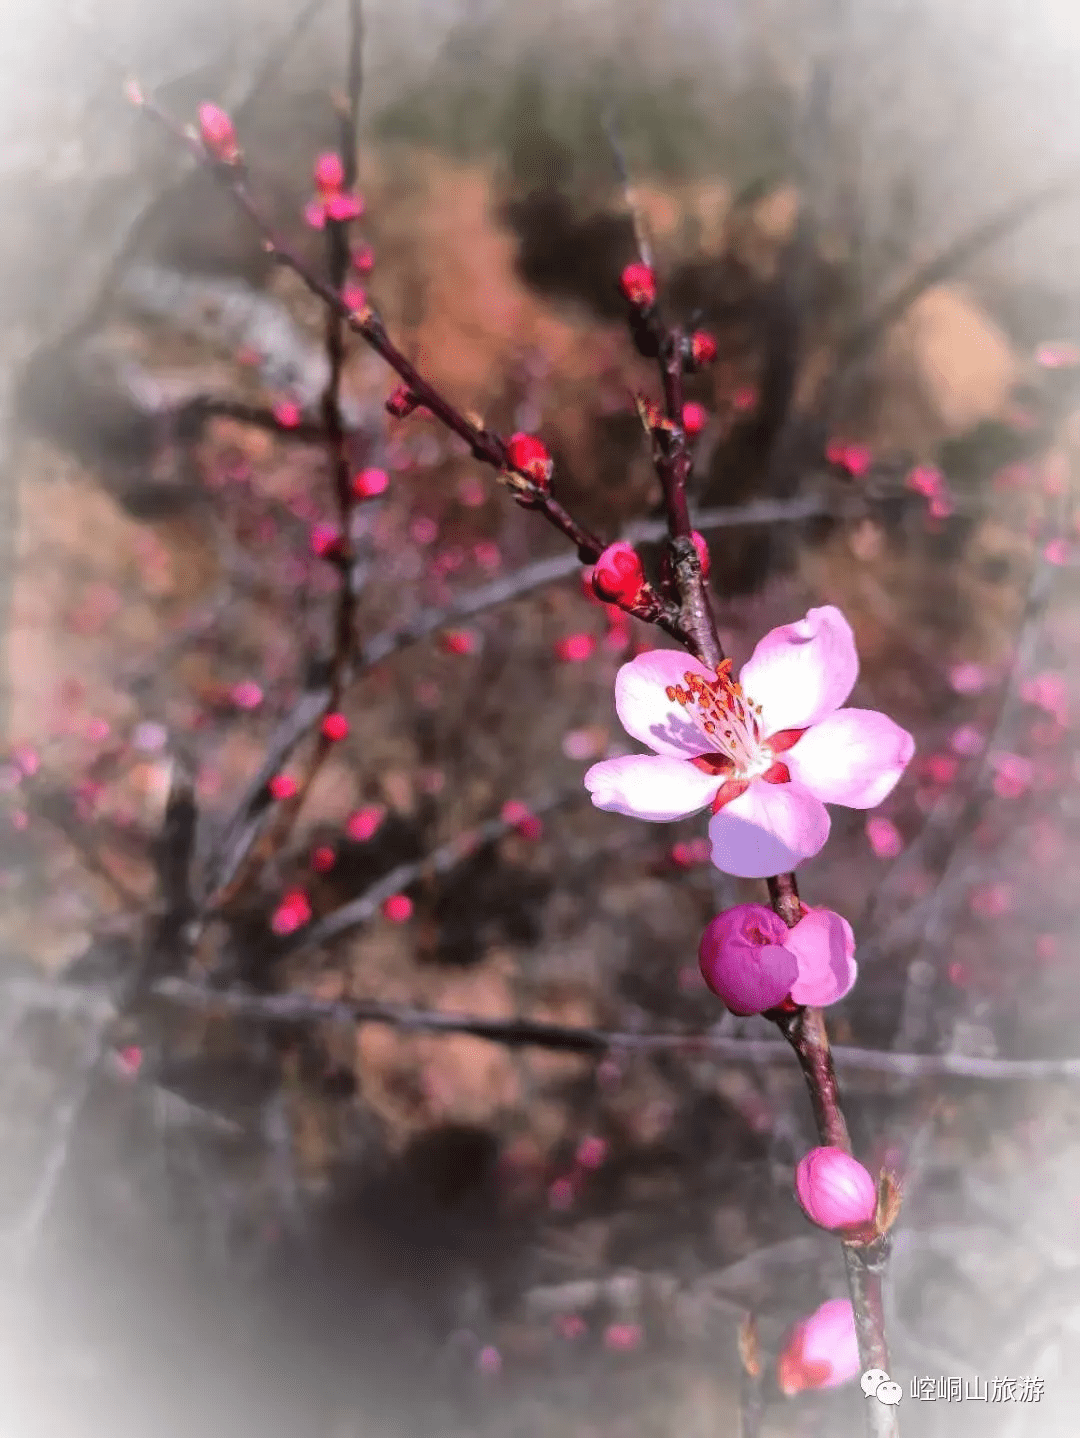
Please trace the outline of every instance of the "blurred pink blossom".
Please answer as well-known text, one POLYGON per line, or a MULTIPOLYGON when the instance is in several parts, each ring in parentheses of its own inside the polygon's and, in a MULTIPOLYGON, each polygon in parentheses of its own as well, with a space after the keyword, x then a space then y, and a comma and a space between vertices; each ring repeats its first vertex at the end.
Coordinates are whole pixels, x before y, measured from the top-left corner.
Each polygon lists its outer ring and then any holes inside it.
POLYGON ((903 837, 894 823, 885 817, 873 816, 866 821, 865 829, 866 837, 875 856, 880 859, 893 859, 901 853, 904 847, 903 837))
POLYGON ((861 1369, 852 1303, 845 1298, 827 1301, 792 1328, 777 1363, 777 1381, 782 1392, 789 1397, 803 1390, 838 1387, 856 1377, 861 1369))

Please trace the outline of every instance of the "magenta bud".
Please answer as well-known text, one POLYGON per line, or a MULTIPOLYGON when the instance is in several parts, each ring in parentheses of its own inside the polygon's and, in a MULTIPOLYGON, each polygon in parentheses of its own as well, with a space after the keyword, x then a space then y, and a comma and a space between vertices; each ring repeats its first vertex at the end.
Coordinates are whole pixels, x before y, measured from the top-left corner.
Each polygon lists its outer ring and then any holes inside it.
POLYGON ((785 945, 789 935, 787 925, 770 909, 758 904, 743 904, 724 911, 709 924, 703 933, 699 948, 699 962, 705 983, 733 1013, 743 1016, 762 1012, 780 1005, 790 993, 800 974, 796 957, 785 945))
POLYGON ((811 1149, 797 1165, 795 1180, 798 1199, 808 1217, 821 1227, 830 1230, 855 1228, 870 1223, 875 1215, 877 1200, 876 1184, 868 1170, 849 1154, 836 1147, 824 1146, 811 1149))

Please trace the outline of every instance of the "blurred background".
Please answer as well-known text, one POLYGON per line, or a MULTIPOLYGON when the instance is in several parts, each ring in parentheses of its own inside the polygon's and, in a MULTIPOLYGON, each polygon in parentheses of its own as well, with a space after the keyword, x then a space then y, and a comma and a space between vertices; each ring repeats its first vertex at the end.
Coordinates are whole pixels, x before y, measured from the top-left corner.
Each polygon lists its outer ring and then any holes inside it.
MULTIPOLYGON (((322 310, 185 149, 124 97, 131 79, 183 125, 210 99, 233 114, 259 206, 306 263, 325 273, 326 236, 305 219, 316 155, 339 144, 349 36, 346 0, 7 3, 0 88, 0 554, 3 643, 0 814, 0 1435, 316 1435, 321 1438, 712 1436, 740 1431, 739 1323, 752 1312, 761 1332, 765 1435, 860 1433, 858 1386, 782 1398, 771 1374, 791 1324, 846 1288, 837 1243, 809 1226, 792 1196, 794 1165, 817 1138, 797 1067, 766 1021, 724 1015, 696 968, 700 930, 721 907, 766 896, 709 865, 702 819, 650 826, 592 809, 581 776, 595 759, 630 750, 611 703, 618 666, 666 637, 590 598, 572 551, 425 414, 388 416, 393 373, 358 342, 349 346, 342 400, 353 470, 379 475, 352 516, 357 653, 341 709, 349 723, 274 846, 276 800, 310 763, 327 694, 338 575, 324 554, 337 515, 319 408, 327 373, 322 310)), ((632 533, 653 575, 661 560, 661 495, 633 399, 658 383, 630 340, 617 276, 647 237, 669 316, 715 334, 719 358, 687 384, 700 416, 691 489, 721 633, 738 669, 765 631, 828 602, 853 623, 863 667, 851 703, 884 710, 915 734, 918 754, 896 792, 872 814, 834 809, 830 844, 798 874, 804 901, 845 913, 858 938, 859 984, 828 1016, 857 1156, 904 1184, 886 1303, 904 1433, 1071 1434, 1080 1310, 1080 1148, 1076 1136, 1076 734, 1080 641, 1074 496, 1080 459, 1080 139, 1074 118, 1080 25, 1064 3, 733 0, 731 4, 369 4, 365 3, 354 275, 403 351, 463 412, 544 438, 561 503, 607 538, 632 533), (1042 1381, 1022 1402, 994 1379, 1042 1381)))

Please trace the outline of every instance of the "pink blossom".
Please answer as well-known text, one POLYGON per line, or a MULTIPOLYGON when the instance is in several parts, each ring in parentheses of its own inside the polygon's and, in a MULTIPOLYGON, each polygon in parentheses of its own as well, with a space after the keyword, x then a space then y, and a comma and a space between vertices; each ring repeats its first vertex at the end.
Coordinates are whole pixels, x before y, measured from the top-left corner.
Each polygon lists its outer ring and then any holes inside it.
POLYGON ((969 661, 957 664, 951 667, 948 674, 950 684, 957 694, 971 694, 980 692, 988 686, 992 677, 986 667, 977 663, 969 661))
POLYGON ((969 897, 969 903, 972 911, 985 917, 999 917, 1011 911, 1013 904, 1013 893, 1011 887, 1004 883, 981 885, 973 889, 969 897))
POLYGON ((1080 348, 1068 341, 1051 341, 1039 344, 1035 355, 1036 363, 1043 368, 1053 369, 1074 367, 1080 364, 1080 348))
POLYGON ((715 674, 695 659, 673 650, 651 650, 621 667, 615 681, 615 704, 624 729, 654 752, 601 761, 586 772, 585 783, 596 807, 654 822, 670 822, 711 806, 712 862, 721 870, 740 877, 761 878, 790 870, 822 850, 831 828, 826 803, 869 810, 891 793, 915 751, 912 736, 878 711, 840 707, 853 689, 859 668, 852 630, 838 608, 827 606, 810 610, 804 620, 774 629, 761 640, 735 683, 727 659, 715 674))
POLYGON ((313 198, 306 203, 303 212, 304 221, 310 228, 321 230, 325 228, 326 218, 326 210, 324 204, 319 200, 313 198))
POLYGON ((596 649, 596 638, 588 633, 577 633, 568 636, 557 643, 555 647, 556 657, 565 662, 581 662, 590 658, 596 649))
POLYGON ((208 152, 221 163, 234 164, 240 155, 236 134, 231 117, 220 107, 210 102, 200 104, 198 112, 200 136, 208 152))
POLYGON ((608 1148, 607 1141, 597 1136, 587 1136, 579 1142, 575 1155, 575 1161, 579 1167, 589 1170, 595 1170, 600 1168, 606 1159, 608 1148))
POLYGON ((708 414, 704 407, 696 402, 689 402, 683 405, 682 416, 683 427, 688 437, 694 437, 704 429, 708 419, 708 414))
POLYGON ((359 499, 371 498, 385 491, 389 484, 389 477, 386 471, 380 468, 364 468, 353 477, 351 486, 354 496, 359 499))
POLYGON ((1062 675, 1056 673, 1045 671, 1024 682, 1020 687, 1020 696, 1024 702, 1037 706, 1057 719, 1060 724, 1065 725, 1068 719, 1068 691, 1066 683, 1062 675))
POLYGON ((587 1333, 588 1327, 585 1321, 579 1314, 572 1313, 570 1314, 560 1314, 555 1318, 554 1323, 559 1336, 569 1341, 575 1340, 587 1333))
POLYGON ((382 912, 387 919, 395 923, 404 923, 413 915, 413 902, 407 895, 398 894, 387 897, 382 906, 382 912))
POLYGON ((959 768, 959 761, 954 754, 936 753, 927 757, 925 768, 928 776, 932 782, 942 785, 948 785, 955 779, 959 768))
POLYGON ((438 527, 434 519, 428 516, 420 515, 415 518, 410 525, 409 530, 410 536, 416 544, 423 546, 431 545, 438 536, 438 527))
POLYGON ((838 1147, 822 1146, 809 1151, 797 1166, 795 1177, 796 1190, 799 1201, 810 1220, 826 1230, 848 1229, 867 1224, 874 1218, 877 1200, 876 1184, 867 1169, 850 1155, 838 1147))
POLYGON ((904 843, 901 833, 892 821, 880 816, 873 816, 867 820, 865 827, 866 836, 874 855, 880 859, 893 859, 903 851, 904 843))
POLYGON ((641 1344, 643 1337, 643 1329, 639 1323, 613 1323, 608 1325, 604 1332, 603 1341, 605 1348, 612 1352, 630 1352, 636 1350, 641 1344))
POLYGON ((289 429, 298 427, 301 421, 301 409, 294 401, 282 399, 274 403, 272 410, 274 418, 281 427, 289 429))
POLYGON ((830 441, 826 448, 826 460, 838 468, 846 469, 851 476, 856 478, 863 477, 870 470, 872 463, 872 453, 868 446, 838 440, 830 441))
POLYGON ((324 716, 320 727, 323 735, 329 742, 341 742, 348 736, 350 729, 349 721, 343 714, 336 712, 330 712, 324 716))
POLYGON ((310 920, 312 912, 310 903, 305 891, 297 889, 289 892, 283 897, 271 919, 271 927, 274 933, 284 936, 296 931, 310 920))
POLYGON ((1067 540, 1061 537, 1057 537, 1047 542, 1042 551, 1044 560, 1049 564, 1060 567, 1066 564, 1069 559, 1069 544, 1067 540))
POLYGON ((328 195, 325 201, 325 214, 328 219, 340 222, 351 220, 360 217, 364 211, 364 203, 362 197, 354 193, 341 192, 336 194, 328 195))
POLYGON ((699 947, 699 962, 706 984, 734 1014, 749 1015, 776 1007, 790 997, 794 1003, 826 1006, 842 998, 852 988, 857 974, 854 935, 845 918, 825 909, 809 909, 792 929, 774 911, 759 904, 742 904, 722 912, 705 929, 699 947))
POLYGON ((503 1364, 501 1353, 495 1345, 485 1345, 479 1352, 476 1359, 477 1370, 482 1374, 488 1377, 495 1377, 501 1372, 503 1364))
POLYGON ((943 483, 943 476, 940 470, 930 465, 920 465, 910 471, 905 482, 908 488, 929 499, 941 492, 943 483))
POLYGON ((329 872, 335 866, 337 857, 334 848, 328 845, 315 847, 311 859, 311 865, 314 871, 320 873, 329 872))
POLYGON ((548 1202, 550 1207, 557 1211, 565 1211, 572 1207, 575 1196, 575 1185, 572 1177, 564 1175, 552 1181, 548 1189, 548 1202))
POLYGON ((1034 767, 1031 760, 1023 756, 1007 752, 998 752, 991 756, 990 763, 994 773, 993 787, 1000 797, 1013 798, 1020 797, 1030 786, 1032 780, 1034 767))
POLYGON ((335 192, 340 189, 344 182, 345 176, 344 164, 340 154, 328 150, 317 157, 313 171, 314 182, 318 190, 325 192, 335 192))
POLYGON ((964 757, 970 757, 980 752, 985 744, 985 736, 981 730, 972 724, 966 724, 958 727, 953 733, 950 740, 950 744, 955 753, 964 757))
POLYGON ((824 1303, 813 1313, 795 1324, 777 1361, 777 1380, 781 1391, 790 1396, 807 1389, 839 1387, 860 1373, 860 1360, 852 1305, 850 1299, 833 1299, 824 1303))
POLYGON ((356 811, 348 818, 344 829, 348 837, 355 842, 365 842, 372 837, 381 825, 386 815, 386 808, 382 805, 371 805, 356 811))
POLYGON ((529 809, 527 805, 517 800, 509 800, 502 806, 501 815, 503 822, 513 826, 519 835, 534 842, 543 836, 543 821, 529 809))

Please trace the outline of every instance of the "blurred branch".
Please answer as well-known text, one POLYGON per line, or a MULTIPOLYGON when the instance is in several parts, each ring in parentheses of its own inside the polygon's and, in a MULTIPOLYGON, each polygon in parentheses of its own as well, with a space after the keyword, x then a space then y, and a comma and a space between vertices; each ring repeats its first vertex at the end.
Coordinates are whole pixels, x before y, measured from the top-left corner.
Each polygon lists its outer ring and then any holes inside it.
MULTIPOLYGON (((741 1039, 712 1033, 642 1033, 557 1024, 523 1018, 501 1020, 360 999, 322 1000, 296 993, 259 995, 229 990, 213 990, 184 980, 168 979, 155 985, 153 992, 163 1000, 199 1010, 218 1011, 261 1022, 282 1023, 382 1024, 412 1032, 467 1034, 511 1047, 527 1046, 600 1057, 612 1051, 631 1053, 671 1052, 760 1065, 786 1064, 791 1059, 788 1042, 778 1039, 741 1039)), ((831 1050, 836 1065, 841 1071, 875 1073, 902 1079, 951 1078, 1002 1082, 1080 1079, 1080 1058, 1033 1060, 984 1059, 953 1054, 908 1054, 839 1045, 831 1050)))

